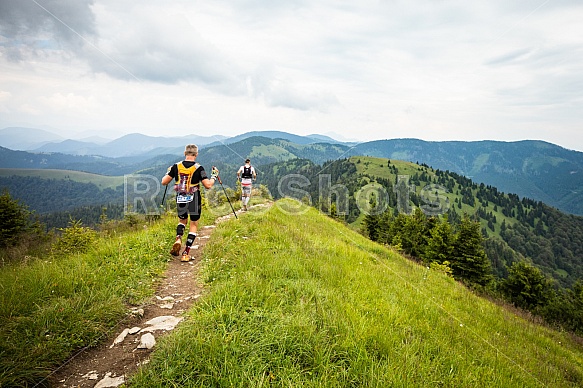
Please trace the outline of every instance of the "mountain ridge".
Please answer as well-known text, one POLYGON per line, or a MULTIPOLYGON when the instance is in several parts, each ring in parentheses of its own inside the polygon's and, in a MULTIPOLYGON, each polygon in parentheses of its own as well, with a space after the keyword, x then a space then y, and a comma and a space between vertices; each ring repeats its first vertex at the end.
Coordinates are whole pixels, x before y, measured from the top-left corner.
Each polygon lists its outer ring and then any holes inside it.
MULTIPOLYGON (((318 139, 303 137, 302 144, 281 138, 282 131, 270 131, 270 135, 275 137, 251 136, 256 131, 240 135, 242 140, 235 142, 223 141, 200 146, 199 159, 201 163, 216 164, 227 169, 237 168, 247 157, 251 157, 255 166, 296 158, 307 158, 319 164, 327 161, 349 156, 364 155, 424 163, 441 170, 454 172, 471 178, 477 182, 494 186, 503 192, 515 193, 520 196, 540 200, 569 213, 583 215, 583 153, 539 140, 524 140, 513 142, 486 140, 474 142, 461 141, 431 142, 418 139, 401 139, 379 140, 353 145, 325 142, 318 139)), ((67 167, 71 169, 83 169, 88 172, 112 174, 113 168, 106 169, 100 162, 118 166, 118 173, 128 173, 138 170, 143 171, 164 163, 173 163, 181 157, 184 144, 192 139, 187 137, 168 140, 164 145, 160 139, 145 136, 151 144, 136 154, 135 147, 131 157, 124 159, 105 157, 82 161, 79 166, 67 167)), ((28 160, 26 168, 62 168, 62 163, 55 167, 50 154, 40 157, 36 153, 18 155, 19 160, 28 160)), ((128 136, 112 143, 119 149, 127 153, 136 136, 128 136)), ((10 159, 0 148, 0 167, 18 168, 10 159)), ((61 155, 62 160, 74 160, 61 155)), ((298 136, 290 134, 289 138, 294 139, 298 136)))

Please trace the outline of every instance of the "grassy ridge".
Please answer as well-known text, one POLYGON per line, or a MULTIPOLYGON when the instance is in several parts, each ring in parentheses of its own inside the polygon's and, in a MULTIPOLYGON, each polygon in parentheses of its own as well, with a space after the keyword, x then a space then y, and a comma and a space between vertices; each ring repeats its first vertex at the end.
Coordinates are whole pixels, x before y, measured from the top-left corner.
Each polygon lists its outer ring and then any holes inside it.
POLYGON ((342 225, 310 209, 300 216, 295 202, 279 201, 269 212, 251 212, 218 227, 206 249, 203 279, 210 287, 210 293, 189 312, 189 319, 172 335, 163 338, 151 361, 129 384, 136 387, 187 386, 197 387, 220 386, 352 386, 399 387, 418 386, 495 387, 580 386, 583 382, 583 349, 565 334, 542 328, 474 295, 445 275, 419 266, 351 231, 342 225))

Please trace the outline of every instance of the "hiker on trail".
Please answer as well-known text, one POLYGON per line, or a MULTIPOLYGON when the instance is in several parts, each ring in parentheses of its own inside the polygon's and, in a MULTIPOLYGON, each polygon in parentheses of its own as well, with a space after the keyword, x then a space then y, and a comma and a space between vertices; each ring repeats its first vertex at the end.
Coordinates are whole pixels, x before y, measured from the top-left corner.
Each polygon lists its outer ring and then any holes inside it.
POLYGON ((237 179, 240 180, 241 184, 242 193, 241 197, 242 207, 244 211, 247 211, 247 207, 251 195, 252 181, 256 179, 256 174, 255 170, 253 166, 251 166, 250 159, 245 159, 245 165, 241 166, 237 172, 237 179))
POLYGON ((198 152, 198 148, 195 144, 190 144, 185 147, 184 155, 186 159, 169 167, 167 173, 162 179, 161 184, 168 185, 173 179, 175 183, 174 189, 176 193, 177 212, 179 220, 176 230, 176 239, 170 252, 174 256, 178 256, 181 248, 183 235, 189 218, 190 220, 189 232, 187 238, 181 261, 188 262, 191 258, 189 254, 190 248, 195 240, 202 209, 201 202, 200 183, 207 189, 211 189, 216 181, 219 173, 218 169, 213 166, 210 179, 208 178, 205 170, 200 164, 195 162, 198 152))

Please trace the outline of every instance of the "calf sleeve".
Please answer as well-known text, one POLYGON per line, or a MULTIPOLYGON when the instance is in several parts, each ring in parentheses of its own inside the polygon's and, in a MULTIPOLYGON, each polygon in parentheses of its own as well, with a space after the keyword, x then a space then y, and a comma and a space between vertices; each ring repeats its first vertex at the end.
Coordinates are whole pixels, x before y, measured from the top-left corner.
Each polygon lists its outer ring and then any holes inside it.
POLYGON ((186 241, 185 248, 183 255, 188 255, 189 253, 189 251, 196 237, 196 234, 192 233, 189 233, 186 241))
POLYGON ((196 237, 196 234, 192 233, 189 233, 186 242, 186 246, 189 247, 192 245, 196 237))
POLYGON ((181 223, 180 223, 177 225, 176 232, 177 237, 182 237, 184 233, 185 227, 185 225, 181 223))

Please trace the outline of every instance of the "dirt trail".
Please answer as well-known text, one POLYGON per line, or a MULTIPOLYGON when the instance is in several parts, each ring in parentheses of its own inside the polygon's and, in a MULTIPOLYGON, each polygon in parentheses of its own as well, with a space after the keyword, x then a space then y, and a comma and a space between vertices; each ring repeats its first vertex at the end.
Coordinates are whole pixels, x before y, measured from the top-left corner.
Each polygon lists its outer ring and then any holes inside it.
MULTIPOLYGON (((196 283, 197 275, 200 269, 202 253, 216 224, 233 217, 233 213, 217 219, 213 225, 204 226, 199 229, 197 237, 190 252, 193 258, 190 262, 183 262, 177 257, 170 261, 165 275, 157 289, 154 297, 147 303, 138 311, 120 324, 113 335, 97 347, 85 350, 78 354, 52 374, 49 379, 51 387, 71 388, 76 387, 89 387, 93 388, 116 387, 120 385, 142 365, 148 362, 150 353, 155 349, 138 349, 141 337, 146 334, 143 329, 149 326, 145 323, 155 318, 163 320, 168 317, 167 323, 173 323, 183 317, 183 313, 203 295, 204 291, 201 285, 196 283), (122 341, 116 344, 113 343, 123 331, 132 328, 142 328, 141 332, 133 334, 128 333, 122 341)), ((170 331, 167 330, 156 330, 151 332, 156 340, 170 331)), ((252 207, 262 207, 267 205, 256 205, 252 207)))

